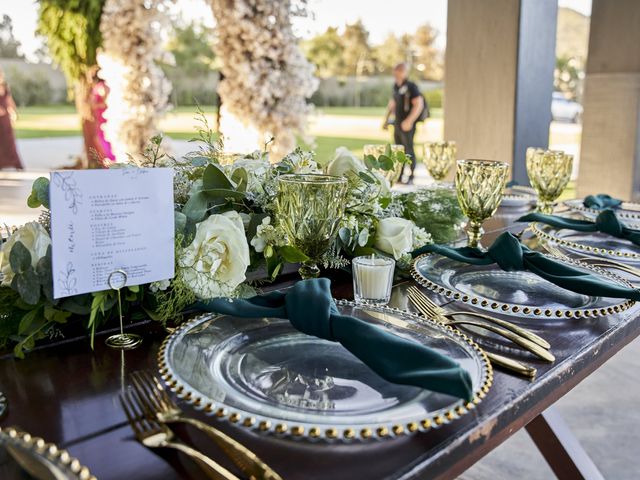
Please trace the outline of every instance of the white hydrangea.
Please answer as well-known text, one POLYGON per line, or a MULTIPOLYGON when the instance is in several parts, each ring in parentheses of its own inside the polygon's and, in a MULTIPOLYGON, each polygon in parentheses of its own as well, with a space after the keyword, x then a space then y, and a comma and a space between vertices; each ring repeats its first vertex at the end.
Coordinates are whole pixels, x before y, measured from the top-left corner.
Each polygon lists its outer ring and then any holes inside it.
POLYGON ((216 31, 218 38, 216 53, 222 62, 221 70, 224 76, 217 89, 225 107, 235 116, 251 123, 264 137, 273 136, 275 140, 270 147, 275 161, 295 147, 297 135, 303 135, 306 128, 306 119, 312 108, 306 101, 318 87, 318 80, 313 76, 314 68, 306 59, 300 49, 291 24, 292 0, 237 0, 230 2, 223 0, 208 0, 217 22, 216 31))
POLYGON ((117 162, 128 161, 128 154, 137 160, 151 138, 159 133, 158 124, 159 119, 168 106, 171 85, 156 62, 166 56, 161 37, 161 28, 168 19, 166 9, 168 0, 106 0, 101 17, 102 48, 97 58, 101 69, 100 74, 110 89, 107 99, 107 108, 104 115, 106 122, 104 126, 105 136, 110 143, 117 162))
POLYGON ((271 218, 267 215, 258 226, 256 230, 256 234, 251 241, 250 244, 254 247, 255 251, 259 253, 263 252, 267 244, 267 239, 264 234, 268 231, 271 223, 271 218))

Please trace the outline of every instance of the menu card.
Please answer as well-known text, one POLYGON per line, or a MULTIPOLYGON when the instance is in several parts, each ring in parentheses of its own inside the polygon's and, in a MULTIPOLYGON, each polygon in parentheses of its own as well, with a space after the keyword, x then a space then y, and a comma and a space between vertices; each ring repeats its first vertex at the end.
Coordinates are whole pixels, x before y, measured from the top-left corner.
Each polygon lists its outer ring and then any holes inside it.
POLYGON ((58 298, 109 289, 108 276, 119 269, 126 273, 126 287, 169 279, 174 276, 174 227, 173 170, 166 168, 114 168, 109 170, 57 171, 51 173, 50 193, 52 253, 52 264, 54 280, 54 298, 58 298))

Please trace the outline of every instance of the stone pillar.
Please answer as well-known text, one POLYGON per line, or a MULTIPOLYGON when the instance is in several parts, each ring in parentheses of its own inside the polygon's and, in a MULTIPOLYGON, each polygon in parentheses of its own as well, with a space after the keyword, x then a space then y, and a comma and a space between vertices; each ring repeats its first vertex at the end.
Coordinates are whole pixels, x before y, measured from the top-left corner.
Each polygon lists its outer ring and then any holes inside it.
POLYGON ((525 151, 528 146, 547 147, 551 114, 550 107, 553 88, 553 72, 555 64, 555 42, 557 18, 557 0, 448 0, 447 40, 445 66, 444 132, 445 140, 456 140, 458 148, 458 158, 481 158, 505 161, 512 165, 512 177, 520 183, 527 183, 525 163, 525 151))
POLYGON ((603 192, 624 199, 640 200, 640 2, 636 0, 593 0, 584 96, 583 125, 578 183, 578 196, 603 192))

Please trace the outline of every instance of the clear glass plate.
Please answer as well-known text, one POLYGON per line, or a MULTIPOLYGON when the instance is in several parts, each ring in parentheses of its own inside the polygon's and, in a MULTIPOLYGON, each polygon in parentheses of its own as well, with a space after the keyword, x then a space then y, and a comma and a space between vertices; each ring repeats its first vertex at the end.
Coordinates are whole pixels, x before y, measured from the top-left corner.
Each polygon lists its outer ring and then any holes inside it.
POLYGON ((474 402, 467 403, 454 397, 410 386, 389 383, 380 377, 338 343, 303 334, 292 327, 288 320, 267 318, 251 319, 223 315, 207 314, 192 320, 167 337, 159 354, 160 372, 167 384, 182 397, 206 412, 256 430, 288 436, 346 440, 393 436, 427 430, 453 420, 472 408, 486 393, 491 382, 491 368, 483 353, 471 340, 453 329, 408 313, 384 307, 361 307, 347 301, 337 301, 340 312, 365 320, 402 336, 414 339, 456 360, 471 374, 475 395, 474 402))
MULTIPOLYGON (((623 202, 619 208, 614 209, 617 217, 623 224, 629 228, 640 228, 640 204, 629 202, 623 202)), ((564 205, 572 211, 579 213, 588 219, 595 220, 601 210, 584 207, 583 199, 572 199, 570 200, 564 201, 564 205)))
MULTIPOLYGON (((505 271, 495 264, 483 266, 467 264, 439 255, 427 254, 417 258, 412 269, 413 276, 419 283, 433 291, 454 300, 461 301, 488 311, 530 317, 588 317, 612 314, 625 310, 635 303, 630 300, 587 296, 561 288, 528 271, 505 271)), ((553 258, 566 264, 591 271, 627 286, 632 286, 621 278, 607 271, 568 259, 553 258)))
POLYGON ((540 223, 531 223, 531 229, 535 235, 544 240, 552 242, 563 249, 573 253, 594 255, 613 259, 630 261, 634 263, 640 262, 640 247, 630 241, 599 232, 579 232, 569 229, 563 229, 540 223))
POLYGON ((81 465, 78 460, 70 456, 67 451, 59 448, 54 444, 45 442, 44 440, 12 427, 0 428, 0 478, 27 478, 79 480, 96 480, 87 467, 81 465))

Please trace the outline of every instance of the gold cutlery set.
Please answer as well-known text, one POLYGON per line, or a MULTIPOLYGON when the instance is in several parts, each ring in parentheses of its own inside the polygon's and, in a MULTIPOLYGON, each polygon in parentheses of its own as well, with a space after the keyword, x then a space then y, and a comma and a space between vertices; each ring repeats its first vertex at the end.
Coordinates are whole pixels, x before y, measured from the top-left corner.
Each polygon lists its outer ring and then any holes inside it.
MULTIPOLYGON (((505 320, 477 312, 469 311, 448 311, 435 303, 417 287, 411 285, 407 290, 409 300, 424 317, 431 318, 450 326, 465 325, 483 329, 503 337, 530 352, 542 360, 549 362, 555 361, 555 357, 549 352, 550 344, 544 339, 530 331, 505 320), (453 318, 462 316, 467 317, 478 317, 479 321, 465 319, 457 320, 453 318)), ((492 363, 519 374, 532 378, 537 374, 536 369, 517 360, 501 355, 490 352, 485 352, 492 363)))
POLYGON ((166 391, 159 379, 145 372, 137 372, 132 375, 132 386, 120 396, 120 401, 128 421, 138 441, 148 448, 168 448, 180 451, 193 459, 210 478, 218 480, 240 480, 237 476, 209 457, 179 439, 170 428, 169 424, 182 423, 194 427, 206 434, 250 480, 283 480, 280 476, 246 447, 216 428, 204 422, 185 416, 166 391))

